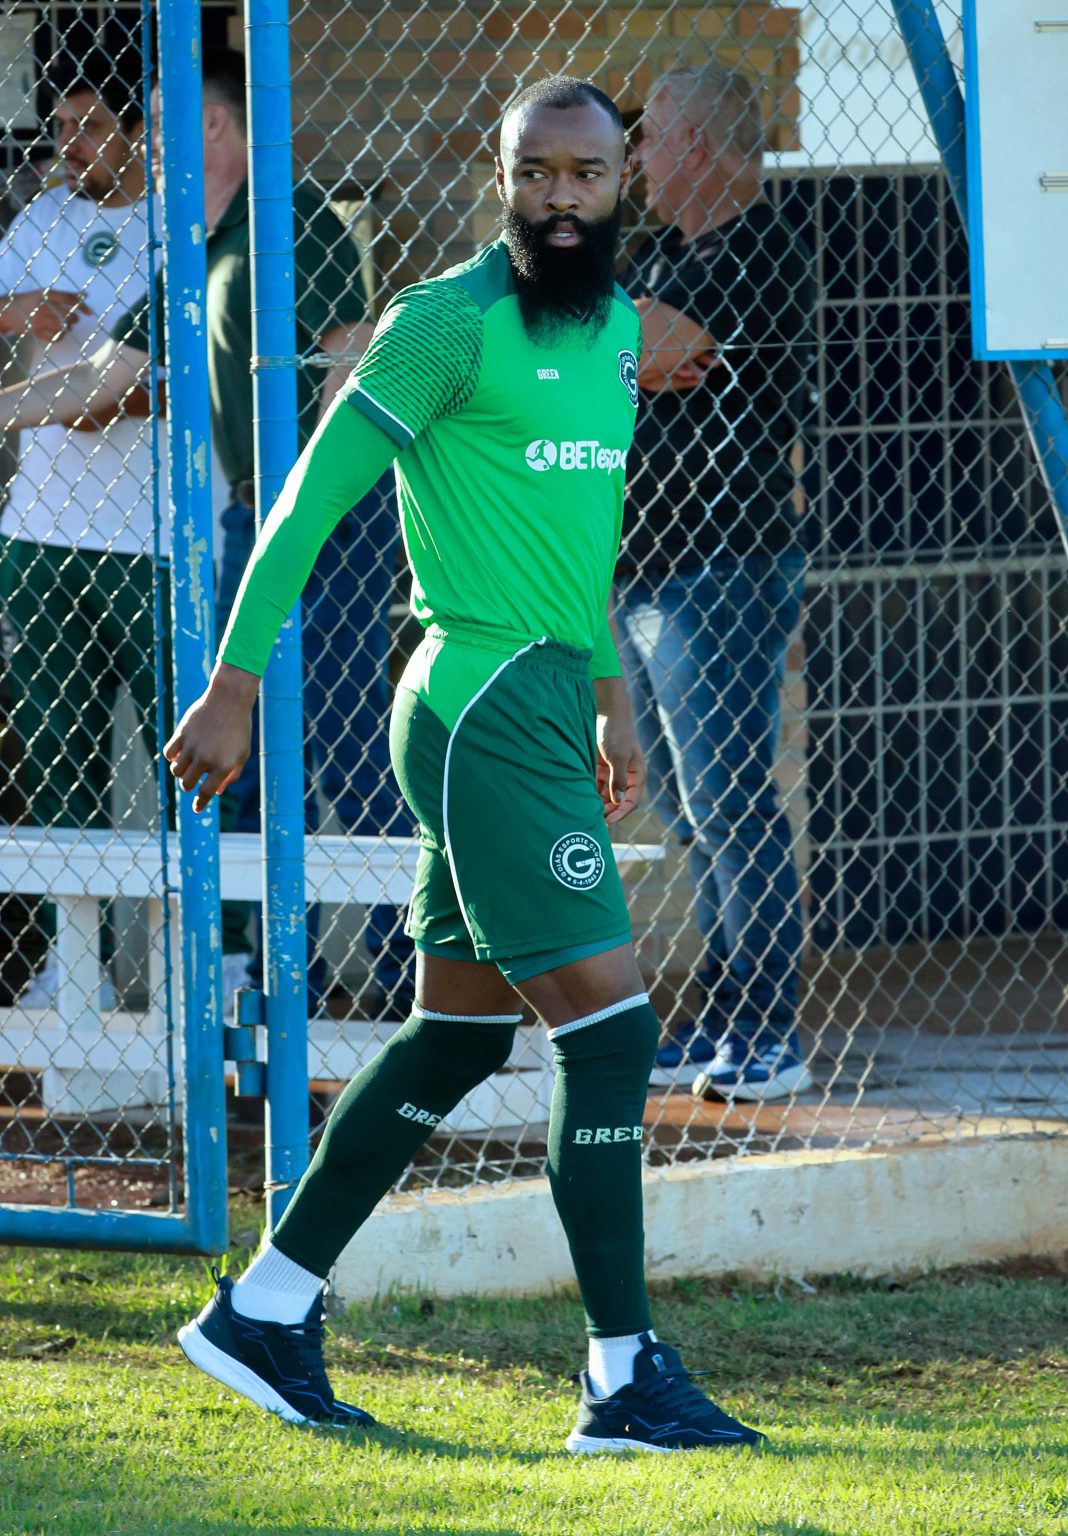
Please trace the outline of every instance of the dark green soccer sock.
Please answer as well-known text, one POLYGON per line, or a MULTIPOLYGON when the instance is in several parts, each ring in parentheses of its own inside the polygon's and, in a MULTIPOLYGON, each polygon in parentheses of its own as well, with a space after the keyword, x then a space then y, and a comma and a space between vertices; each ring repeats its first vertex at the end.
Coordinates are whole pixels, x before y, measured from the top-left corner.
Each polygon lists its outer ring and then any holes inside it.
POLYGON ((274 1246, 297 1264, 324 1278, 349 1240, 396 1181, 437 1124, 471 1090, 507 1061, 519 1015, 473 1018, 432 1014, 425 1011, 414 1013, 375 1058, 346 1087, 333 1110, 315 1155, 271 1239, 274 1246))
POLYGON ((642 1212, 642 1118, 659 1031, 657 1016, 645 997, 638 997, 550 1032, 557 1069, 549 1125, 549 1176, 554 1200, 568 1239, 591 1337, 609 1337, 639 1333, 651 1327, 644 1275, 644 1236, 642 1212))

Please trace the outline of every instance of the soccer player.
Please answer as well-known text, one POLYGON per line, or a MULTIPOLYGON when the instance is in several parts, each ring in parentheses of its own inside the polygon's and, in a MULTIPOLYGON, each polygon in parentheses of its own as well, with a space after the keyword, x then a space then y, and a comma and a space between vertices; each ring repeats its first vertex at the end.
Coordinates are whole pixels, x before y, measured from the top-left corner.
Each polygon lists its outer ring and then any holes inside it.
POLYGON ((591 1350, 570 1451, 751 1445, 762 1437, 720 1410, 692 1385, 676 1353, 653 1333, 643 1273, 641 1122, 658 1027, 635 962, 623 893, 606 828, 635 808, 645 772, 605 610, 621 528, 624 467, 635 421, 640 330, 636 309, 613 280, 622 195, 631 176, 618 110, 591 83, 556 77, 522 91, 504 114, 497 171, 504 237, 441 277, 404 290, 386 309, 371 344, 292 471, 252 554, 207 692, 190 708, 164 751, 198 812, 239 772, 249 752, 249 716, 274 638, 334 521, 396 459, 403 530, 413 576, 412 605, 426 632, 397 689, 391 724, 391 753, 401 787, 421 826, 421 852, 408 923, 418 951, 417 1000, 409 1020, 341 1095, 308 1171, 270 1239, 236 1284, 222 1277, 211 1303, 178 1335, 189 1358, 214 1377, 287 1419, 367 1423, 370 1416, 335 1399, 322 1363, 322 1293, 331 1265, 437 1124, 467 1092, 508 1059, 522 997, 547 1023, 557 1066, 549 1129, 549 1177, 587 1314, 591 1350))

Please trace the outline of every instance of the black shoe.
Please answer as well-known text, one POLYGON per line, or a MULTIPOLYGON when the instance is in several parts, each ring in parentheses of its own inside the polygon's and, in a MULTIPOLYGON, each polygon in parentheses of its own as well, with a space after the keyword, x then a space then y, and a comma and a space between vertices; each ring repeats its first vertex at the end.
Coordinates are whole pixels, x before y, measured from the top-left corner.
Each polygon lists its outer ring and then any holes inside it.
POLYGON ((233 1281, 212 1268, 217 1292, 198 1317, 179 1330, 178 1339, 187 1358, 197 1367, 261 1407, 294 1424, 309 1421, 341 1427, 375 1425, 375 1421, 367 1412, 336 1399, 328 1382, 323 1359, 323 1296, 318 1297, 302 1324, 290 1326, 246 1318, 233 1308, 233 1281))
POLYGON ((567 1449, 574 1453, 633 1450, 666 1451, 760 1445, 766 1437, 726 1414, 692 1384, 677 1352, 645 1335, 641 1335, 642 1348, 635 1360, 633 1382, 605 1399, 593 1396, 586 1371, 581 1374, 582 1394, 578 1422, 566 1441, 567 1449))

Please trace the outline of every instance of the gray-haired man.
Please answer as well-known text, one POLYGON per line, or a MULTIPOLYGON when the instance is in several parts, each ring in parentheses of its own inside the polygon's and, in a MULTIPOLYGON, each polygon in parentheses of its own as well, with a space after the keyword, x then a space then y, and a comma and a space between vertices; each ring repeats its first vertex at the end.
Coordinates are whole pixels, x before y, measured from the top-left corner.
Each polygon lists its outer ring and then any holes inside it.
POLYGON ((762 192, 763 125, 757 88, 744 76, 712 65, 673 71, 656 83, 644 115, 637 154, 645 175, 647 205, 667 225, 639 253, 626 285, 643 313, 644 354, 638 382, 643 394, 628 490, 629 525, 619 568, 620 625, 658 812, 688 842, 706 958, 700 977, 708 997, 699 1017, 658 1052, 655 1082, 695 1079, 694 1090, 742 1099, 780 1098, 811 1083, 795 1034, 801 931, 798 882, 789 830, 772 775, 787 643, 799 615, 804 562, 793 504, 796 477, 790 459, 806 397, 805 374, 815 296, 810 253, 762 192))

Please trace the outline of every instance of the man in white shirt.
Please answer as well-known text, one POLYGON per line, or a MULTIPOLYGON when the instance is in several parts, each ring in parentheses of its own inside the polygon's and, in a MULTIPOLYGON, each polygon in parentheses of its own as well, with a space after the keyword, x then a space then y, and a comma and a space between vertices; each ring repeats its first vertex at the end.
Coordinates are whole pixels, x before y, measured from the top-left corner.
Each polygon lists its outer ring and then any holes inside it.
MULTIPOLYGON (((153 568, 157 537, 153 509, 149 399, 142 388, 122 410, 21 431, 18 464, 0 518, 0 589, 10 639, 6 659, 14 731, 20 743, 28 823, 41 826, 107 827, 111 822, 111 730, 118 687, 127 685, 152 754, 156 748, 156 697, 153 568)), ((91 54, 61 86, 54 117, 63 182, 45 186, 13 221, 0 245, 0 333, 27 339, 29 377, 84 359, 108 339, 109 329, 147 287, 151 262, 143 143, 144 121, 135 83, 121 81, 113 61, 91 54)), ((56 989, 56 963, 49 957, 20 999, 22 1006, 47 1007, 56 989)), ((158 532, 159 553, 167 553, 166 522, 158 532)), ((106 983, 99 1001, 115 1002, 106 983)), ((51 929, 53 913, 46 908, 41 919, 51 929)))

